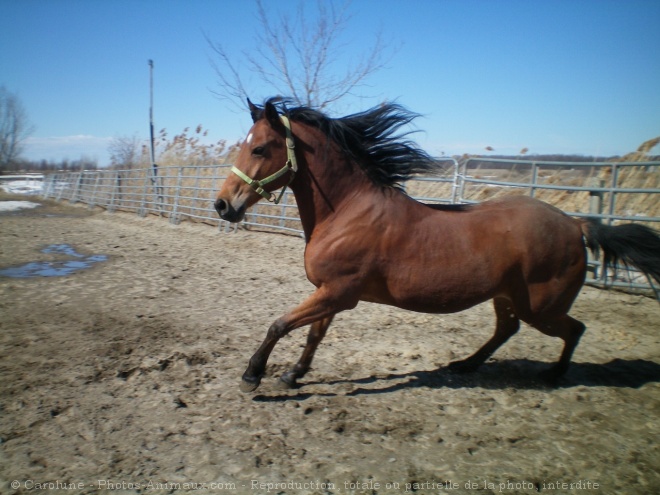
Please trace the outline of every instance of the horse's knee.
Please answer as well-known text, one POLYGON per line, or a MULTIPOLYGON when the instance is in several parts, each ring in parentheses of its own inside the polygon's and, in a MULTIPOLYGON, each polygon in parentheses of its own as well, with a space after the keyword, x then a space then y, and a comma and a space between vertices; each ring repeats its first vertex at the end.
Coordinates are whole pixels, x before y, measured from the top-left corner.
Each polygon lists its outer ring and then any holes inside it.
POLYGON ((267 332, 267 337, 279 340, 280 339, 289 333, 290 329, 286 324, 286 322, 281 318, 273 323, 269 328, 267 332))

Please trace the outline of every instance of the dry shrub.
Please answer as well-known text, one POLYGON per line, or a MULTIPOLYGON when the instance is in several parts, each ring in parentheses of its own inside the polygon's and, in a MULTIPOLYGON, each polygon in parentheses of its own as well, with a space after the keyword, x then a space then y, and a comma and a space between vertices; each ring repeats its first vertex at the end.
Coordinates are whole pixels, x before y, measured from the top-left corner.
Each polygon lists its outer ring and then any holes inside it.
MULTIPOLYGON (((155 141, 155 147, 156 163, 160 166, 209 165, 217 165, 227 161, 238 147, 238 143, 228 147, 226 140, 221 139, 215 142, 205 142, 209 132, 199 124, 192 133, 187 126, 181 133, 169 138, 166 129, 162 129, 155 141)), ((150 154, 149 147, 145 145, 142 149, 141 166, 150 166, 150 154)))
MULTIPOLYGON (((641 189, 660 189, 660 171, 658 166, 644 164, 658 159, 650 154, 652 149, 660 143, 660 136, 645 142, 634 152, 612 162, 611 166, 597 167, 591 166, 587 163, 577 166, 546 165, 537 162, 537 184, 561 187, 579 187, 641 189)), ((491 199, 514 195, 532 195, 532 167, 529 161, 514 163, 509 168, 502 168, 502 164, 488 163, 488 158, 484 156, 483 160, 468 162, 469 166, 465 172, 469 178, 523 184, 525 186, 506 186, 469 182, 465 182, 460 199, 479 202, 491 199)), ((633 193, 617 192, 614 197, 613 214, 623 216, 660 217, 660 195, 656 193, 633 193)), ((590 206, 594 197, 589 191, 574 191, 559 189, 534 188, 533 193, 536 198, 547 202, 569 213, 590 213, 590 206)), ((408 184, 407 191, 411 196, 427 201, 440 201, 447 202, 452 196, 452 185, 444 182, 434 182, 413 180, 408 184)), ((606 191, 600 193, 602 205, 602 213, 609 214, 612 197, 610 193, 606 191)), ((464 156, 462 160, 479 157, 464 156)), ((652 221, 648 223, 657 228, 652 221)))
POLYGON ((225 139, 212 142, 208 139, 208 131, 199 125, 192 130, 188 128, 170 138, 166 130, 162 129, 154 143, 157 167, 152 167, 150 148, 147 144, 143 145, 137 167, 129 165, 123 168, 119 166, 101 171, 93 179, 96 185, 88 185, 94 204, 106 205, 111 209, 155 213, 165 216, 174 216, 178 220, 182 218, 208 217, 208 210, 212 204, 212 197, 226 175, 227 167, 222 166, 235 160, 239 144, 228 146, 225 139))

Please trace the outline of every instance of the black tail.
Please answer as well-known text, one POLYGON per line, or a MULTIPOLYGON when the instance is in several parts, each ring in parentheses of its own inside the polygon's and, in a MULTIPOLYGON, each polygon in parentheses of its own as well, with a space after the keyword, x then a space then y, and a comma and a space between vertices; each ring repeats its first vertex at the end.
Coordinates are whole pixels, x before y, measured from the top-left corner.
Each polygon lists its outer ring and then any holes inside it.
POLYGON ((660 284, 660 234, 651 228, 638 224, 626 224, 615 226, 602 225, 598 220, 589 219, 585 222, 583 231, 585 235, 587 247, 597 255, 602 248, 604 269, 615 268, 617 262, 621 261, 627 266, 633 266, 660 284))

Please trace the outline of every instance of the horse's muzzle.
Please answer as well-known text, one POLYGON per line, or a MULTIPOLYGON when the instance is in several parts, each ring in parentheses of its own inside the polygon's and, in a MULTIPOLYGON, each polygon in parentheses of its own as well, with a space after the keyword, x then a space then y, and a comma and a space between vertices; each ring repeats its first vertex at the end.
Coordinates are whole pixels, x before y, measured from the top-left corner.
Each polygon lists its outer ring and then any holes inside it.
POLYGON ((215 201, 214 206, 220 217, 224 220, 235 223, 240 221, 244 218, 245 208, 241 208, 237 211, 231 204, 231 203, 221 198, 220 198, 215 201))

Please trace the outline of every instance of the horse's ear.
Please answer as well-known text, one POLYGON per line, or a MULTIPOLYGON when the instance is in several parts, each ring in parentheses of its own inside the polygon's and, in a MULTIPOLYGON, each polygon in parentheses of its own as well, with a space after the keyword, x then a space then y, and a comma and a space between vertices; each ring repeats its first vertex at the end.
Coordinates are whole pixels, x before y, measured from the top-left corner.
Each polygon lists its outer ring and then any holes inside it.
POLYGON ((267 120, 274 129, 282 129, 283 125, 276 107, 272 102, 269 101, 265 103, 264 113, 267 120))
POLYGON ((262 118, 263 114, 263 109, 260 108, 252 103, 248 97, 247 101, 253 122, 254 123, 255 123, 262 118))

